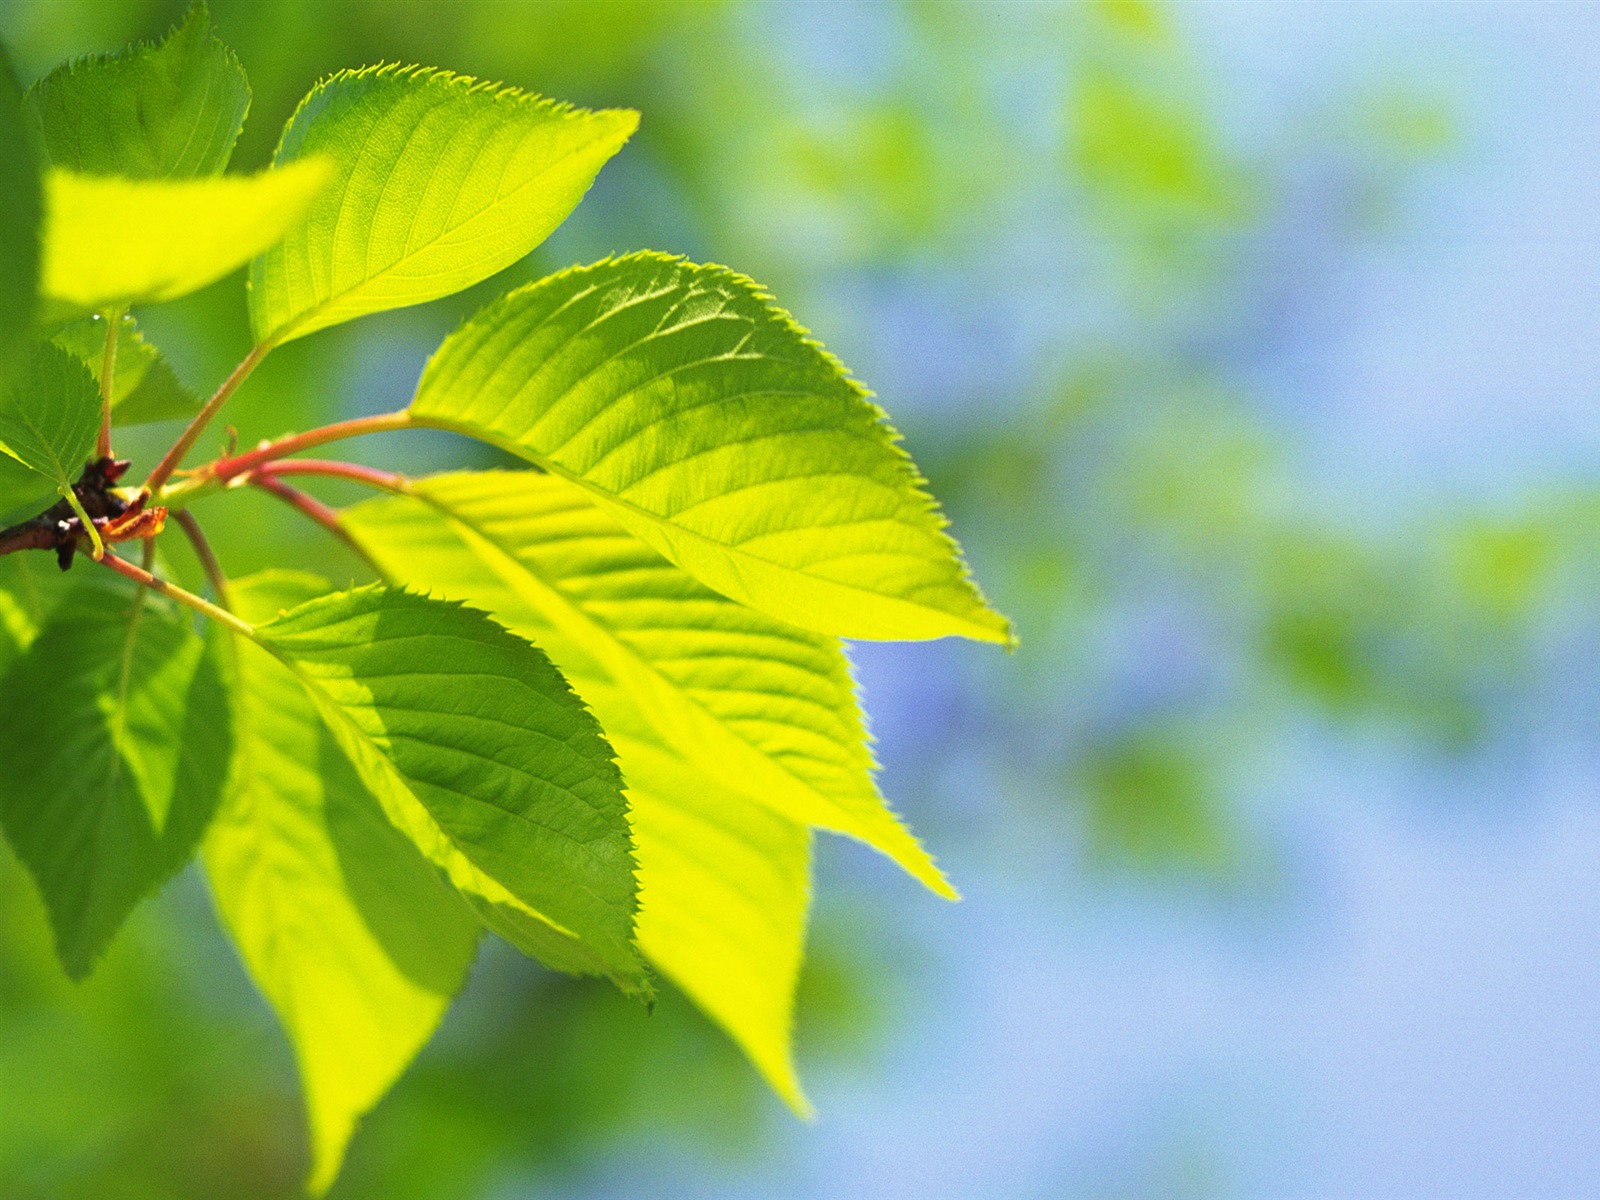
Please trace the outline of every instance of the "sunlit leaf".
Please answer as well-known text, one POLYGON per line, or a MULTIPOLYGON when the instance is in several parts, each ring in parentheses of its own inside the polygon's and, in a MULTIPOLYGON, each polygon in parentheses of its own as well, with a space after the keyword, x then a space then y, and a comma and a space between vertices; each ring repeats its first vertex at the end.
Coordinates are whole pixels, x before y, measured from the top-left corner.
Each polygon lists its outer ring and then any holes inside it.
POLYGON ((541 652, 474 610, 392 589, 368 587, 309 601, 256 630, 263 644, 300 677, 342 749, 393 820, 465 892, 481 894, 486 880, 595 955, 619 980, 638 975, 638 957, 632 939, 636 886, 620 775, 598 724, 541 652))
POLYGON ((534 472, 436 476, 410 484, 416 495, 369 501, 345 512, 345 524, 391 576, 479 606, 546 649, 606 727, 628 784, 641 885, 640 943, 653 961, 728 1029, 787 1100, 804 1108, 789 1058, 792 989, 801 958, 809 890, 809 824, 849 832, 884 850, 936 891, 952 894, 934 864, 878 797, 848 669, 837 642, 781 623, 711 592, 650 550, 573 489, 534 472))
MULTIPOLYGON (((192 417, 202 404, 202 398, 182 383, 156 347, 146 340, 132 315, 123 314, 118 332, 113 372, 112 403, 117 424, 124 426, 192 417)), ((85 317, 66 326, 52 340, 78 357, 90 371, 98 386, 103 360, 106 326, 98 317, 85 317)))
POLYGON ((478 437, 535 463, 584 491, 628 530, 711 588, 735 600, 804 627, 840 636, 915 640, 954 635, 1004 643, 1010 624, 985 604, 969 577, 941 516, 880 410, 838 364, 751 282, 727 270, 644 253, 574 269, 513 292, 485 308, 449 337, 427 367, 410 410, 415 422, 478 437))
POLYGON ((243 69, 234 55, 215 35, 204 3, 195 3, 183 21, 159 43, 134 45, 112 54, 85 58, 61 65, 28 89, 27 101, 41 128, 49 156, 54 165, 85 173, 146 179, 190 177, 218 173, 226 166, 250 105, 250 91, 243 69))
POLYGON ((171 182, 80 175, 55 167, 46 176, 46 229, 42 289, 49 302, 46 317, 57 322, 95 310, 175 299, 223 277, 277 241, 297 222, 330 177, 331 167, 320 159, 250 176, 231 176, 171 182))
POLYGON ((228 695, 190 621, 153 596, 137 601, 129 589, 96 582, 75 590, 0 683, 5 718, 0 721, 0 762, 5 764, 5 787, 0 789, 0 823, 19 858, 26 864, 46 902, 62 962, 73 977, 84 977, 136 903, 184 864, 192 854, 220 798, 232 747, 228 695))
POLYGON ((283 165, 313 155, 327 155, 339 165, 336 179, 296 231, 251 266, 251 314, 257 342, 281 342, 370 313, 429 301, 463 289, 510 265, 538 245, 577 205, 603 165, 633 133, 638 115, 628 110, 578 110, 509 88, 429 69, 387 66, 337 73, 309 93, 286 127, 275 161, 283 165))
MULTIPOLYGON (((375 1104, 431 1035, 460 986, 476 949, 479 927, 468 909, 409 840, 396 830, 324 725, 318 710, 294 676, 266 652, 242 639, 230 647, 219 642, 234 635, 216 630, 224 664, 237 664, 237 748, 228 795, 204 842, 203 858, 218 908, 254 981, 269 999, 295 1049, 306 1094, 313 1154, 311 1187, 319 1193, 332 1183, 357 1120, 375 1104)), ((237 582, 232 590, 234 609, 248 620, 261 620, 333 589, 311 578, 274 573, 237 582)))
POLYGON ((100 398, 92 376, 78 359, 58 346, 37 342, 10 386, 0 386, 0 515, 22 508, 47 505, 50 498, 61 494, 76 481, 94 448, 99 421, 100 398))

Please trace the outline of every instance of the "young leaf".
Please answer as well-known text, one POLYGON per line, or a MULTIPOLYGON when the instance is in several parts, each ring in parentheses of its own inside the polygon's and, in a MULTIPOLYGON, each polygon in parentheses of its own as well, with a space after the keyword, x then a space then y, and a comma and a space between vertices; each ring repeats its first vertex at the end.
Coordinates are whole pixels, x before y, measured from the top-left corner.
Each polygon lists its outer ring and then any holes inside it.
POLYGON ((256 629, 261 642, 301 678, 339 744, 395 823, 464 891, 481 892, 484 879, 603 960, 617 977, 637 976, 639 959, 631 938, 636 889, 621 777, 599 726, 544 655, 479 612, 402 591, 371 586, 310 601, 256 629))
POLYGON ((5 461, 0 473, 0 514, 28 505, 44 505, 50 496, 62 495, 76 481, 95 446, 100 400, 93 378, 79 360, 58 346, 36 342, 22 370, 8 387, 0 385, 0 458, 5 461))
POLYGON ((576 206, 605 162, 620 149, 637 125, 637 114, 623 110, 584 111, 519 91, 431 69, 385 66, 337 73, 314 87, 287 125, 274 161, 285 165, 315 153, 337 161, 337 180, 313 207, 304 223, 252 265, 250 305, 257 342, 283 342, 369 313, 421 303, 464 289, 510 265, 538 245, 576 206))
POLYGON ((7 773, 0 795, 0 824, 45 898, 63 965, 76 979, 85 976, 136 902, 188 861, 218 803, 232 747, 228 696, 190 622, 154 596, 137 600, 127 589, 96 581, 76 588, 0 684, 6 714, 0 725, 0 759, 7 773))
MULTIPOLYGON (((202 398, 182 383, 158 349, 144 338, 134 318, 124 313, 118 333, 113 374, 112 404, 118 426, 125 426, 188 418, 201 408, 202 398)), ((51 340, 77 357, 88 368, 98 387, 107 327, 98 317, 85 317, 62 328, 51 340)))
POLYGON ((114 54, 81 59, 56 68, 27 91, 27 102, 42 130, 49 157, 55 165, 80 172, 145 179, 183 178, 220 173, 227 164, 249 108, 250 90, 238 58, 214 35, 206 6, 198 2, 161 43, 134 45, 114 54))
POLYGON ((954 635, 1001 643, 1011 638, 1009 622, 987 607, 968 575, 942 517, 882 413, 847 373, 752 282, 726 270, 645 253, 568 271, 511 293, 488 306, 448 338, 425 370, 410 411, 415 422, 477 437, 529 460, 582 489, 636 536, 722 595, 806 628, 845 637, 919 640, 954 635))
MULTIPOLYGON (((220 913, 253 979, 271 1003, 295 1050, 306 1095, 312 1147, 311 1189, 318 1195, 333 1183, 357 1120, 385 1093, 433 1032, 463 980, 476 950, 479 927, 467 907, 408 839, 392 826, 328 731, 316 707, 292 674, 260 648, 217 628, 215 646, 226 666, 237 666, 237 750, 227 795, 203 845, 203 860, 220 913)), ((274 572, 234 583, 233 606, 248 621, 262 620, 333 589, 310 578, 274 572)))
MULTIPOLYGON (((836 641, 782 623, 712 592, 663 559, 576 491, 551 477, 527 471, 446 474, 412 482, 412 496, 375 499, 346 511, 345 525, 392 579, 477 606, 545 649, 609 729, 637 710, 662 742, 711 780, 797 823, 849 834, 879 849, 936 892, 954 895, 926 852, 886 806, 871 777, 874 767, 844 654, 836 641)), ((624 760, 623 773, 631 787, 635 777, 624 760)))
POLYGON ((40 168, 42 156, 37 134, 23 108, 21 92, 8 54, 0 45, 0 387, 15 366, 24 341, 32 327, 36 309, 40 258, 40 229, 43 204, 40 168))
POLYGON ((44 318, 57 323, 94 311, 174 299, 221 278, 276 242, 304 213, 332 175, 329 163, 309 160, 259 174, 168 182, 79 175, 55 167, 46 176, 46 227, 42 290, 50 302, 44 318))

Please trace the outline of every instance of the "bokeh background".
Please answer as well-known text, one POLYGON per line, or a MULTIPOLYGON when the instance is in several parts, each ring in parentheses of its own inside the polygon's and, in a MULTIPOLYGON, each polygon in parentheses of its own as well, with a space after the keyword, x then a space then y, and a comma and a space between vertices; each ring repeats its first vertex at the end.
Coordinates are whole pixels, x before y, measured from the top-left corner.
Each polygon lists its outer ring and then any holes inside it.
MULTIPOLYGON (((822 1117, 799 1124, 685 1002, 668 995, 654 1014, 490 946, 445 1028, 360 1134, 335 1197, 434 1200, 569 1198, 1578 1197, 1600 1195, 1600 403, 1600 7, 1588 3, 1036 2, 213 0, 213 15, 256 89, 236 168, 262 166, 297 99, 322 72, 380 60, 436 64, 578 101, 640 108, 644 125, 574 216, 526 263, 463 297, 334 329, 276 352, 229 408, 244 441, 403 403, 429 350, 488 295, 557 267, 647 245, 740 267, 766 284, 879 392, 932 481, 990 594, 1023 631, 1016 655, 948 643, 853 650, 885 766, 881 781, 967 896, 955 907, 931 898, 857 845, 826 842, 799 1012, 800 1067, 822 1117)), ((258 1200, 295 1195, 305 1153, 290 1055, 214 924, 201 880, 185 875, 139 912, 91 983, 71 988, 51 960, 42 911, 13 860, 0 856, 0 1196, 10 1200, 258 1200)), ((0 0, 0 32, 29 78, 63 58, 162 33, 183 0, 0 0)), ((257 496, 227 495, 203 512, 230 573, 293 560, 348 579, 361 567, 257 496)), ((247 348, 238 278, 145 316, 145 328, 195 387, 210 388, 247 348)), ((412 436, 369 451, 410 471, 475 461, 464 444, 412 436)))

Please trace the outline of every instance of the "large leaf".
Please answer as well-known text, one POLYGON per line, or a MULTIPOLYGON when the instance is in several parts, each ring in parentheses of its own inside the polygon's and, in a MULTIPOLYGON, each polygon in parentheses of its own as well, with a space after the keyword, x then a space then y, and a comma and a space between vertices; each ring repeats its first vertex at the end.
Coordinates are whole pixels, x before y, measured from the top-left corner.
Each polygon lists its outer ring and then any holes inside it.
POLYGON ((794 822, 849 834, 877 847, 936 892, 953 895, 931 859, 883 802, 870 775, 874 767, 845 657, 837 641, 793 627, 733 602, 702 586, 647 547, 572 488, 534 472, 446 474, 410 483, 411 496, 376 499, 346 511, 345 524, 391 578, 480 606, 546 650, 610 730, 627 712, 639 711, 662 742, 720 785, 742 793, 794 822))
POLYGON ((205 5, 196 2, 183 21, 160 43, 135 45, 114 54, 80 59, 57 68, 31 87, 26 98, 41 128, 53 164, 79 172, 147 179, 181 178, 219 173, 227 164, 249 108, 250 90, 242 67, 232 52, 215 37, 205 5))
POLYGON ((93 311, 175 299, 221 278, 275 243, 300 219, 331 176, 331 166, 320 160, 311 160, 251 176, 232 176, 170 182, 81 175, 54 167, 46 177, 46 229, 42 289, 50 303, 44 316, 58 322, 93 311))
POLYGON ((731 1033, 782 1095, 804 1108, 789 1056, 792 991, 801 958, 809 885, 809 824, 851 832, 887 852, 935 890, 952 894, 931 861, 883 804, 870 779, 871 761, 846 664, 837 643, 766 617, 711 592, 662 559, 568 486, 534 473, 435 476, 409 485, 414 495, 366 502, 344 513, 345 524, 390 576, 478 605, 545 648, 601 719, 617 752, 629 790, 641 886, 639 940, 649 957, 731 1033))
POLYGON ((262 644, 299 675, 344 751, 395 823, 464 891, 494 901, 510 898, 597 957, 619 982, 639 975, 638 956, 632 940, 636 886, 621 777, 598 724, 543 653, 474 610, 397 590, 369 586, 308 602, 256 629, 262 644))
POLYGON ((16 659, 30 648, 59 594, 41 578, 41 570, 55 571, 54 564, 44 569, 36 555, 13 554, 0 558, 0 679, 16 659))
MULTIPOLYGON (((202 404, 202 398, 181 382, 159 350, 145 339, 132 315, 123 313, 118 332, 113 370, 112 404, 118 426, 124 426, 192 417, 202 404)), ((98 316, 87 316, 66 326, 53 337, 54 342, 73 353, 90 370, 98 387, 107 332, 105 322, 98 316)))
MULTIPOLYGON (((407 838, 395 829, 327 730, 316 707, 292 673, 253 643, 221 644, 231 633, 218 630, 223 662, 237 667, 237 751, 227 797, 204 842, 203 858, 217 905, 251 975, 271 1003, 292 1043, 304 1082, 312 1145, 311 1189, 319 1193, 332 1184, 357 1120, 376 1103, 431 1035, 462 982, 475 951, 479 927, 467 907, 407 838)), ((235 608, 246 620, 261 620, 333 589, 316 579, 274 573, 237 582, 231 591, 235 608)))
POLYGON ((43 507, 51 497, 62 495, 78 478, 95 445, 99 421, 100 398, 91 374, 75 356, 55 345, 36 342, 10 386, 0 385, 0 516, 21 509, 43 507))
POLYGON ((579 487, 639 538, 723 595, 806 628, 856 638, 923 639, 955 635, 1006 642, 1010 625, 987 607, 968 576, 942 518, 881 411, 835 361, 749 280, 725 270, 646 253, 569 271, 515 291, 487 307, 450 336, 427 367, 410 410, 415 422, 475 436, 525 458, 579 487))
POLYGON ((541 242, 577 205, 604 163, 623 145, 638 123, 633 111, 573 109, 511 88, 428 69, 385 66, 338 73, 318 84, 287 124, 275 161, 284 165, 313 154, 328 155, 338 163, 337 180, 290 237, 251 266, 251 314, 257 342, 281 342, 366 314, 428 301, 464 289, 515 262, 541 242))
POLYGON ((7 773, 0 794, 0 824, 44 896, 64 966, 75 977, 84 977, 137 901, 190 858, 220 798, 232 747, 228 695, 190 621, 153 596, 136 599, 128 589, 95 581, 75 590, 0 684, 0 759, 7 773))
POLYGON ((0 387, 12 370, 24 339, 32 327, 36 309, 40 260, 40 229, 43 204, 40 168, 42 156, 37 133, 24 110, 19 85, 4 46, 0 44, 0 387))

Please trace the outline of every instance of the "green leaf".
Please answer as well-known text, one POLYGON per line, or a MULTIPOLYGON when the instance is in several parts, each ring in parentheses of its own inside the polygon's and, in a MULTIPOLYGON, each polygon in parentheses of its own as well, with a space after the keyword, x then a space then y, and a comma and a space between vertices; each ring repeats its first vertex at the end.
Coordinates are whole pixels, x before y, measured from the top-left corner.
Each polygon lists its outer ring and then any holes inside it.
POLYGON ((50 343, 35 343, 22 371, 10 387, 0 388, 0 503, 0 514, 19 508, 45 507, 50 497, 62 495, 77 480, 95 445, 99 422, 100 399, 92 376, 72 354, 50 343))
POLYGON ((228 162, 250 105, 250 90, 242 67, 235 56, 215 35, 204 3, 195 3, 183 21, 160 43, 135 45, 118 52, 63 64, 28 89, 27 102, 43 132, 46 148, 54 165, 85 173, 145 179, 185 178, 220 173, 228 162))
POLYGON ((846 662, 838 644, 743 607, 706 589, 630 535, 579 493, 548 476, 524 472, 445 475, 412 482, 412 495, 365 502, 343 513, 345 525, 391 577, 485 608, 512 630, 543 646, 599 717, 618 753, 629 791, 641 887, 639 939, 648 956, 732 1034, 785 1099, 804 1109, 789 1057, 792 989, 801 958, 809 886, 809 824, 850 833, 886 852, 935 891, 954 895, 930 859, 884 804, 871 779, 872 762, 846 662))
MULTIPOLYGON (((124 426, 188 418, 198 411, 204 399, 182 383, 158 349, 145 339, 133 317, 124 313, 118 333, 113 374, 112 405, 118 425, 124 426)), ((89 369, 98 388, 107 328, 103 319, 93 315, 71 323, 56 334, 52 340, 75 356, 89 369)))
POLYGON ((970 579, 938 510, 881 411, 837 363, 749 280, 723 269, 646 253, 575 269, 517 290, 486 307, 448 338, 425 370, 410 411, 414 422, 479 438, 537 464, 584 491, 636 536, 717 592, 805 628, 845 637, 918 640, 953 635, 1003 643, 1011 638, 1009 622, 988 608, 970 579))
POLYGON ((259 640, 300 677, 340 745, 389 816, 462 891, 493 902, 513 902, 585 948, 621 984, 638 978, 641 970, 632 935, 636 888, 621 778, 601 729, 544 654, 477 611, 397 590, 369 586, 308 602, 256 629, 259 640))
POLYGON ((189 619, 155 597, 135 598, 128 589, 94 580, 67 597, 27 653, 16 661, 0 685, 6 711, 0 723, 0 761, 6 764, 5 788, 0 790, 0 824, 45 898, 62 963, 76 979, 85 976, 136 903, 188 861, 218 803, 232 748, 228 695, 189 619))
MULTIPOLYGON (((310 1186, 318 1195, 333 1183, 357 1120, 377 1102, 431 1036, 464 979, 476 949, 479 927, 467 907, 408 839, 391 825, 293 674, 259 648, 217 628, 214 632, 225 663, 237 662, 237 751, 227 797, 203 844, 203 860, 220 913, 253 979, 274 1008, 295 1050, 306 1094, 313 1158, 310 1186)), ((233 584, 234 609, 247 620, 261 620, 333 589, 310 577, 271 572, 233 584)))
MULTIPOLYGON (((13 554, 0 559, 0 678, 14 661, 28 650, 53 607, 57 596, 55 590, 47 588, 39 577, 40 565, 33 555, 13 554)), ((54 571, 53 563, 48 569, 54 571)))
POLYGON ((35 318, 40 264, 40 230, 43 208, 41 173, 42 152, 37 133, 23 108, 21 91, 6 49, 0 45, 0 387, 14 366, 35 318))
POLYGON ((331 176, 331 167, 320 159, 248 176, 231 176, 172 182, 86 176, 55 168, 46 177, 47 211, 42 290, 51 303, 44 317, 56 323, 90 312, 175 299, 223 277, 280 239, 303 215, 331 176))
POLYGON ((275 161, 283 165, 317 153, 338 162, 337 181, 317 202, 303 224, 251 266, 252 326, 258 342, 283 342, 366 314, 425 302, 462 290, 510 265, 536 247, 576 207, 603 164, 621 148, 638 124, 632 111, 576 109, 510 88, 430 69, 386 66, 337 73, 314 87, 286 126, 275 161))

